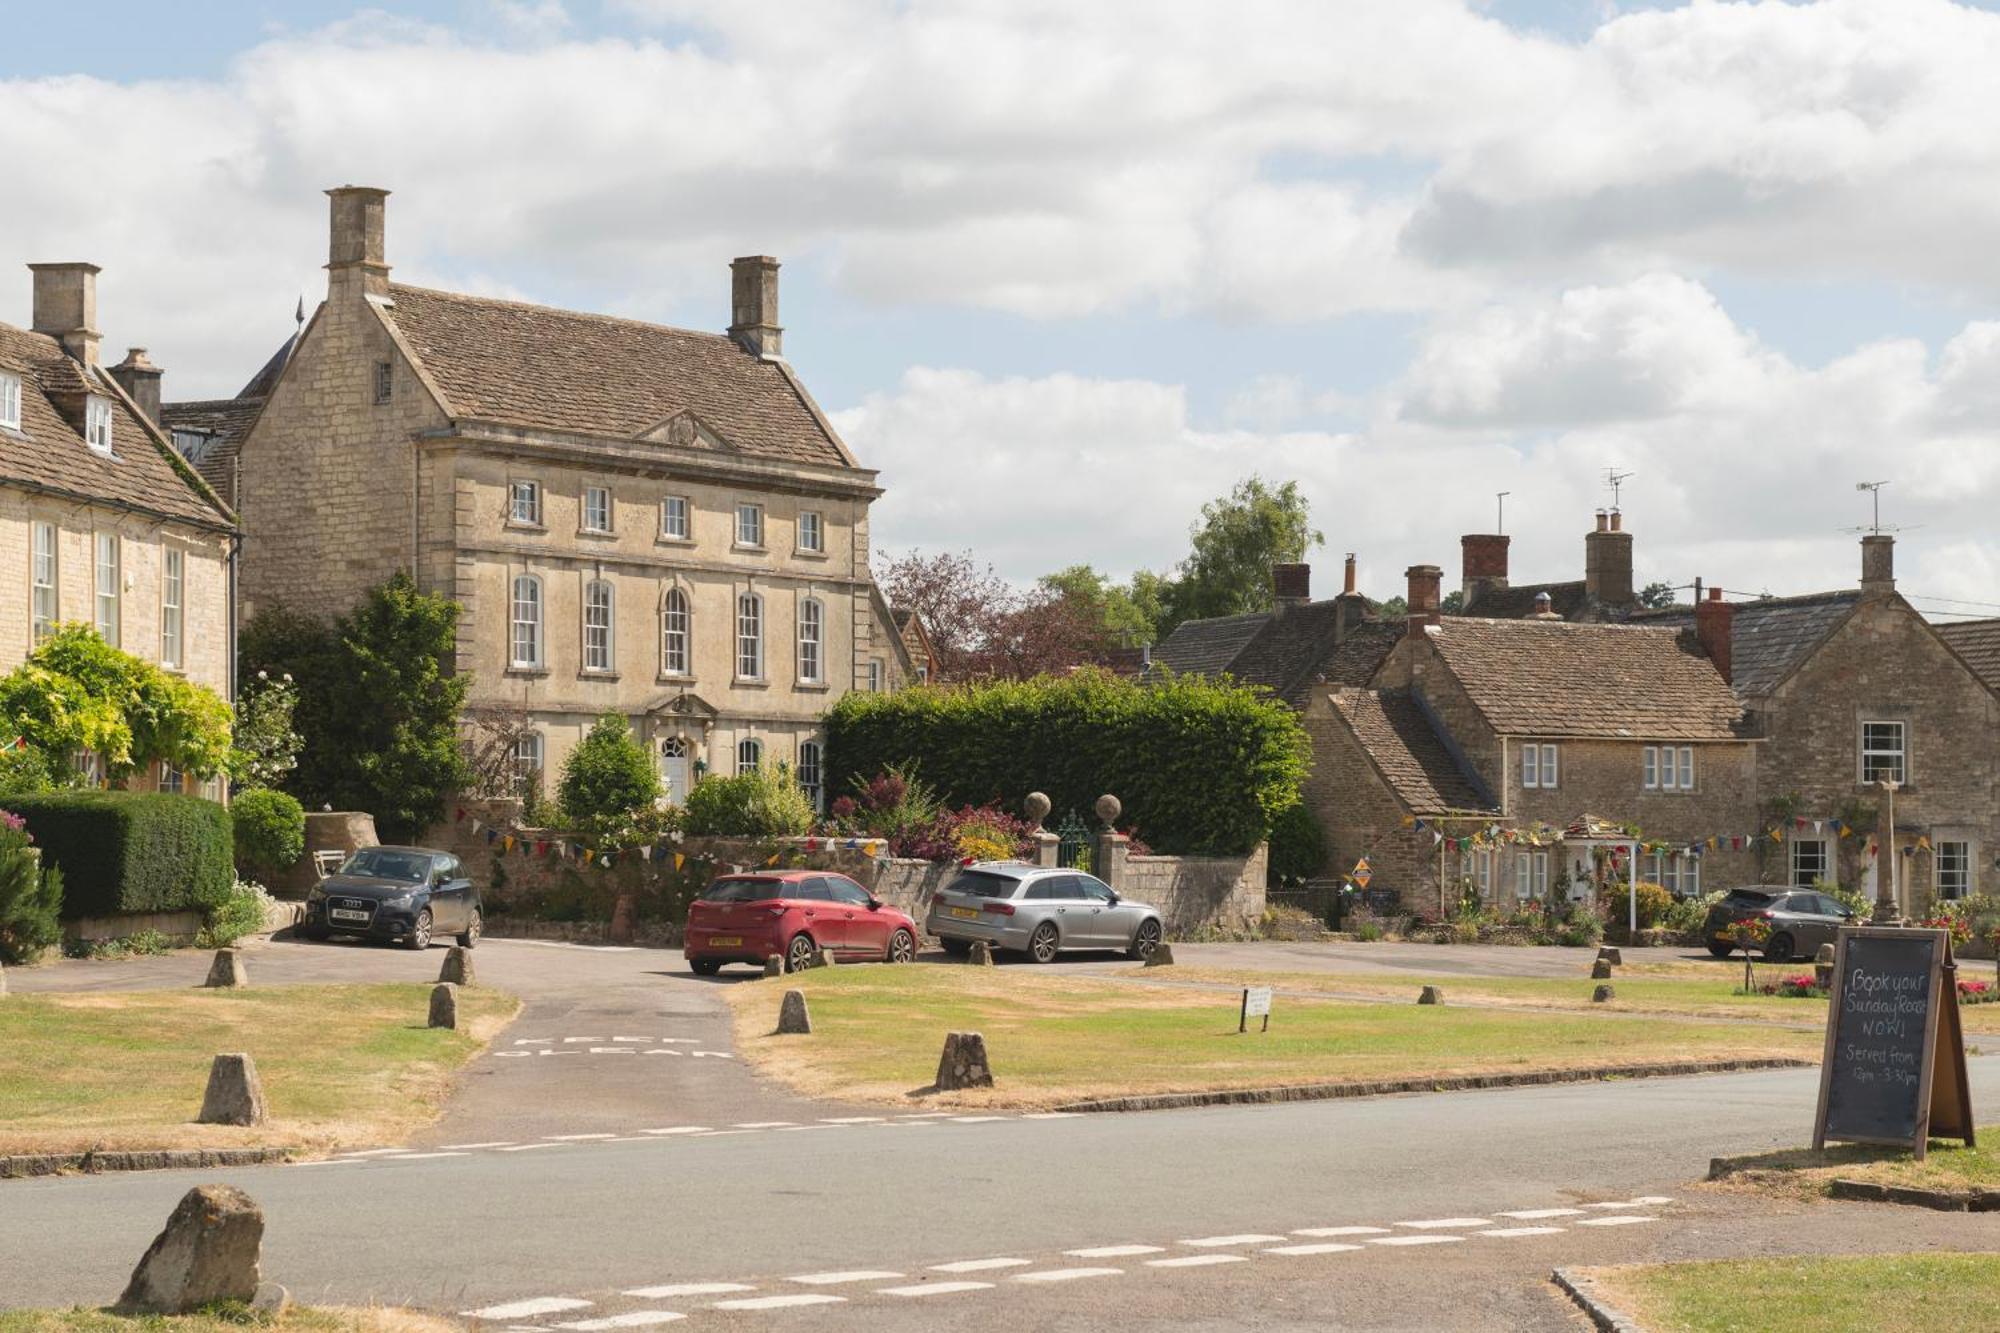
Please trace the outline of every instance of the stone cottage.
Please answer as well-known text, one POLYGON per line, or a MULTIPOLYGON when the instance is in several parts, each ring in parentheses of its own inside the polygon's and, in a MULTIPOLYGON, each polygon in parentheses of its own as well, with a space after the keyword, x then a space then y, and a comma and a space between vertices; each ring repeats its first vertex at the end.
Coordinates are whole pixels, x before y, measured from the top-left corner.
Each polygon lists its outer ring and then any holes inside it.
MULTIPOLYGON (((0 559, 17 572, 0 598, 0 671, 11 670, 60 622, 90 623, 110 642, 228 698, 233 696, 235 523, 225 504, 172 449, 158 422, 161 371, 136 347, 116 366, 101 365, 97 321, 97 266, 86 263, 33 264, 32 314, 28 329, 0 322, 0 559)), ((195 791, 197 783, 163 765, 131 782, 170 791, 195 791)), ((223 791, 213 779, 199 788, 219 800, 223 791)))
POLYGON ((911 676, 910 656, 869 571, 869 506, 881 491, 830 425, 782 354, 777 260, 759 255, 733 261, 729 331, 722 335, 392 283, 385 244, 386 190, 348 186, 332 190, 328 294, 289 348, 250 387, 264 400, 232 446, 243 538, 243 614, 274 606, 332 616, 399 569, 465 607, 455 667, 472 678, 470 706, 524 711, 532 722, 518 755, 524 771, 555 768, 601 713, 625 714, 657 757, 668 790, 679 797, 700 773, 785 761, 810 789, 823 781, 820 715, 843 691, 895 688, 911 676))

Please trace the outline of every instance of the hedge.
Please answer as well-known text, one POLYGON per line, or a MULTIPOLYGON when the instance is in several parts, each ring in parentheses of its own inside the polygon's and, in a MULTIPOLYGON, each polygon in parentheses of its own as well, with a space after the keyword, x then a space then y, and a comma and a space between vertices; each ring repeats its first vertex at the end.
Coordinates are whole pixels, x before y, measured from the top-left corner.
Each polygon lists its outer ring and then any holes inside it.
POLYGON ((1158 853, 1241 855, 1267 837, 1275 819, 1297 803, 1310 758, 1307 738, 1296 712, 1264 691, 1184 677, 1146 685, 1087 670, 1070 676, 845 695, 827 714, 829 795, 837 795, 893 766, 909 767, 953 805, 993 802, 1018 812, 1027 793, 1038 790, 1050 796, 1056 821, 1073 812, 1087 820, 1099 795, 1114 793, 1124 805, 1120 826, 1131 826, 1158 853))
POLYGON ((10 798, 9 808, 24 819, 47 863, 61 868, 65 884, 64 919, 158 912, 205 911, 224 902, 233 887, 233 837, 229 812, 221 805, 198 798, 168 793, 90 791, 10 798))

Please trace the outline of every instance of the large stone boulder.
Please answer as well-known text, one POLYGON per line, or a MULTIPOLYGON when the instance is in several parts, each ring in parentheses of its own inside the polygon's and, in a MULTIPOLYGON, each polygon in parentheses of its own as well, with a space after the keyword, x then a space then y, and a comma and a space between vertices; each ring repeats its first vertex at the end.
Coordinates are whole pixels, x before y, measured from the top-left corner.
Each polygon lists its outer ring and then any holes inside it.
POLYGON ((951 1033, 947 1035, 936 1077, 937 1091, 953 1091, 968 1088, 993 1086, 994 1082, 982 1034, 973 1033, 951 1033))
POLYGON ((248 986, 247 972, 236 949, 224 948, 216 951, 204 983, 204 988, 235 988, 248 986))
POLYGON ((253 1058, 247 1053, 225 1053, 214 1056, 198 1123, 243 1126, 261 1125, 266 1119, 266 1104, 253 1058))
POLYGON ((455 1030, 458 1026, 457 986, 449 983, 440 983, 434 986, 430 999, 428 1019, 428 1027, 455 1030))
POLYGON ((260 1209, 245 1193, 230 1186, 208 1185, 192 1189, 184 1196, 135 1269, 117 1307, 121 1313, 181 1315, 218 1302, 250 1302, 258 1295, 260 1250, 264 1224, 260 1209))
POLYGON ((453 946, 447 950, 441 969, 438 981, 459 986, 471 986, 475 984, 475 972, 471 951, 463 947, 453 946))
POLYGON ((810 1035, 812 1028, 805 997, 801 990, 787 990, 783 997, 776 1030, 778 1035, 810 1035))

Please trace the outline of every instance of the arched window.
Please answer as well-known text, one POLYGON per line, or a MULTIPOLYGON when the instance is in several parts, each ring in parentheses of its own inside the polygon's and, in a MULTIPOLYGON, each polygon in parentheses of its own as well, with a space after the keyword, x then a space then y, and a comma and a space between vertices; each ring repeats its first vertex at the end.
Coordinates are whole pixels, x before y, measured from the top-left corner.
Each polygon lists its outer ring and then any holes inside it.
POLYGON ((764 677, 762 598, 755 594, 746 592, 737 597, 737 643, 736 674, 739 679, 760 680, 764 677))
POLYGON ((819 809, 821 804, 822 770, 822 752, 820 742, 809 740, 801 743, 798 751, 797 783, 807 794, 815 810, 819 809))
POLYGON ((823 646, 824 614, 822 604, 816 599, 806 598, 799 603, 797 632, 798 638, 798 677, 801 682, 818 683, 823 680, 823 646))
POLYGON ((668 591, 662 607, 662 673, 671 676, 690 675, 690 614, 687 596, 681 589, 675 588, 668 591))
POLYGON ((611 584, 602 580, 594 580, 586 584, 584 604, 584 671, 609 673, 613 668, 613 589, 611 584))
POLYGON ((744 738, 737 743, 737 770, 739 775, 750 773, 756 770, 762 762, 762 743, 754 738, 744 738))
POLYGON ((538 669, 544 665, 543 646, 543 604, 541 579, 525 574, 514 578, 512 585, 511 638, 510 663, 513 668, 538 669))

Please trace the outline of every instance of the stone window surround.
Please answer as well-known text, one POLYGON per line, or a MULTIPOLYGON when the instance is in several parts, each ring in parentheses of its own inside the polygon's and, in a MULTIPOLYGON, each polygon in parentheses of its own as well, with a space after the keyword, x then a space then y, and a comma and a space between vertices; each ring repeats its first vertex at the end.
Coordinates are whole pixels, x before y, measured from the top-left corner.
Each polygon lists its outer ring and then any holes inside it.
POLYGON ((1856 774, 1857 787, 1873 791, 1876 779, 1868 777, 1867 765, 1870 754, 1884 755, 1894 753, 1899 755, 1900 776, 1896 777, 1900 790, 1912 787, 1912 727, 1908 716, 1897 716, 1894 710, 1875 709, 1857 711, 1855 732, 1856 774), (1878 748, 1872 750, 1868 744, 1868 728, 1872 726, 1891 726, 1899 728, 1898 746, 1895 751, 1878 748))
POLYGON ((1521 900, 1546 897, 1552 883, 1550 853, 1544 849, 1516 850, 1514 857, 1515 896, 1521 900))
POLYGON ((694 625, 693 600, 677 578, 663 589, 660 601, 660 658, 658 676, 659 681, 685 685, 694 682, 693 665, 694 625), (668 635, 671 631, 669 616, 675 610, 670 604, 675 597, 679 599, 682 669, 673 670, 669 664, 668 635))
POLYGON ((121 533, 98 529, 92 531, 92 624, 113 647, 122 646, 122 587, 124 572, 121 533), (104 586, 104 574, 108 567, 112 577, 112 588, 107 596, 104 586), (109 561, 105 556, 105 542, 109 540, 109 561), (108 601, 109 617, 105 614, 108 601))
POLYGON ((1520 783, 1522 790, 1556 790, 1560 788, 1560 746, 1555 743, 1524 741, 1521 745, 1520 783))
POLYGON ((799 741, 795 773, 799 784, 807 793, 816 811, 820 808, 824 781, 824 745, 819 739, 809 737, 799 741), (808 751, 812 760, 808 765, 808 751))
POLYGON ((577 535, 581 537, 596 539, 616 537, 616 502, 613 488, 607 485, 587 484, 581 488, 579 495, 577 535), (593 526, 590 521, 593 493, 603 497, 603 526, 593 526))
POLYGON ((159 661, 162 668, 173 674, 184 675, 189 654, 187 638, 187 549, 164 539, 161 543, 160 596, 160 646, 159 661), (168 601, 170 586, 175 601, 168 601), (171 641, 173 652, 170 659, 168 647, 171 641))
POLYGON ((822 511, 801 509, 795 524, 795 547, 794 554, 801 558, 817 560, 829 559, 827 546, 825 517, 822 511), (807 546, 805 539, 808 518, 813 520, 812 524, 817 544, 807 546))
POLYGON ((693 526, 694 508, 690 497, 684 494, 669 494, 662 497, 660 509, 661 519, 656 541, 684 546, 694 545, 693 526), (680 504, 683 530, 680 534, 669 533, 667 521, 670 503, 677 500, 680 504))
POLYGON ((1642 765, 1642 790, 1691 796, 1695 790, 1695 747, 1689 745, 1662 744, 1643 746, 1642 765))
POLYGON ((505 526, 511 529, 523 531, 546 532, 544 508, 545 501, 544 488, 538 479, 510 476, 507 483, 507 498, 505 514, 505 526), (517 489, 524 486, 530 488, 532 493, 532 518, 520 518, 517 489))
POLYGON ((617 615, 615 585, 599 575, 584 579, 579 601, 580 657, 579 677, 594 680, 617 680, 616 635, 617 615), (603 627, 603 666, 591 667, 592 649, 591 643, 593 598, 600 587, 603 591, 604 622, 603 627))
POLYGON ((1789 839, 1787 857, 1787 883, 1796 888, 1807 889, 1820 880, 1831 878, 1835 868, 1835 859, 1829 848, 1829 838, 1816 836, 1796 836, 1789 839), (1808 848, 1813 850, 1810 858, 1802 857, 1801 852, 1808 848))
POLYGON ((797 685, 799 689, 822 690, 828 688, 826 652, 827 615, 824 601, 809 593, 798 598, 795 606, 794 665, 797 685), (814 675, 806 674, 807 622, 811 618, 814 637, 811 642, 814 656, 814 675))
POLYGON ((746 500, 737 500, 733 506, 732 550, 762 552, 768 550, 767 516, 765 506, 761 502, 746 500), (755 541, 744 541, 745 514, 754 514, 755 541))
POLYGON ((739 686, 758 687, 768 686, 768 620, 765 596, 752 585, 741 585, 736 589, 733 600, 732 643, 733 683, 739 686), (750 655, 754 655, 755 672, 746 674, 742 668, 750 655), (751 654, 746 654, 746 643, 751 647, 751 654), (751 628, 751 633, 744 632, 747 623, 751 628), (746 599, 751 605, 746 616, 746 599))
POLYGON ((393 402, 394 392, 394 363, 389 360, 376 360, 373 366, 372 387, 372 403, 378 406, 387 405, 393 402))
POLYGON ((86 412, 85 437, 88 447, 95 453, 108 456, 114 453, 112 401, 107 397, 93 393, 86 396, 86 412))
POLYGON ((754 736, 745 736, 738 739, 735 746, 735 773, 740 776, 762 765, 764 746, 762 740, 754 736))
POLYGON ((1932 830, 1933 868, 1933 890, 1939 898, 1958 899, 1978 891, 1979 840, 1972 831, 1946 827, 1932 830), (1959 880, 1956 893, 1948 893, 1945 881, 1946 861, 1945 850, 1947 846, 1962 848, 1962 864, 1958 869, 1959 880))
POLYGON ((61 622, 61 526, 56 520, 31 512, 29 554, 29 652, 47 634, 37 635, 37 620, 41 618, 36 605, 37 595, 46 589, 48 606, 47 632, 53 632, 54 627, 61 622), (48 581, 42 584, 37 566, 45 553, 48 565, 48 581), (43 533, 48 535, 48 548, 46 553, 39 549, 43 533))
POLYGON ((517 777, 525 782, 531 775, 543 774, 546 754, 545 738, 539 729, 523 731, 517 738, 513 760, 517 777))
POLYGON ((1650 871, 1650 881, 1668 889, 1673 894, 1683 897, 1699 895, 1701 878, 1700 856, 1683 852, 1653 853, 1648 859, 1650 871))
POLYGON ((547 674, 546 638, 546 601, 544 581, 540 576, 524 570, 509 579, 509 603, 508 670, 510 674, 547 674), (521 593, 523 583, 533 588, 532 657, 524 660, 516 651, 521 639, 521 627, 530 624, 519 615, 523 604, 521 593))

